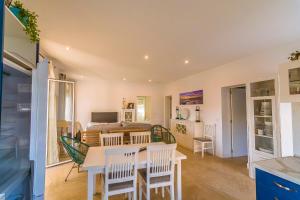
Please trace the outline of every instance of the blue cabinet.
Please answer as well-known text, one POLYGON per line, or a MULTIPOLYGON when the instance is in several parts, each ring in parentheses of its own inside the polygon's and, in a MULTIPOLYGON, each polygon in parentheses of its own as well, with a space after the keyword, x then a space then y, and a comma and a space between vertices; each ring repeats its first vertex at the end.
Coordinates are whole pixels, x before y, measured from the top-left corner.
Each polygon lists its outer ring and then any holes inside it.
POLYGON ((256 169, 256 194, 257 200, 300 200, 300 185, 291 182, 259 169, 256 169))

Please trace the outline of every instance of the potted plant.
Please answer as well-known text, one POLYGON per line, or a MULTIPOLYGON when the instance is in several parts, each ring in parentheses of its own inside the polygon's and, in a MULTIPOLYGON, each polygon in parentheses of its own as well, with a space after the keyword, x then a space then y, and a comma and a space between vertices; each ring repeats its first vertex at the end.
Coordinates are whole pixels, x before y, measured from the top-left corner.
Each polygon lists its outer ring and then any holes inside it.
POLYGON ((24 30, 29 37, 32 42, 38 42, 39 40, 39 34, 40 30, 38 29, 37 20, 38 16, 36 13, 29 10, 23 7, 23 3, 18 0, 17 0, 9 8, 14 15, 18 18, 25 27, 24 30))
POLYGON ((287 58, 291 61, 294 61, 299 60, 300 56, 300 52, 298 51, 294 51, 296 52, 291 53, 289 58, 287 58))

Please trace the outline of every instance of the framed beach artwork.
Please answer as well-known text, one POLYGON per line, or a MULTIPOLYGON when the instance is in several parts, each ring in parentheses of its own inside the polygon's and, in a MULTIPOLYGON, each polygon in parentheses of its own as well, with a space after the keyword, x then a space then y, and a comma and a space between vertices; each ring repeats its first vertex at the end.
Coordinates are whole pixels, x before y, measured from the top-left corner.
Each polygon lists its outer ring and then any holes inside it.
POLYGON ((196 91, 180 93, 179 95, 180 97, 180 105, 188 105, 203 104, 203 90, 196 90, 196 91))

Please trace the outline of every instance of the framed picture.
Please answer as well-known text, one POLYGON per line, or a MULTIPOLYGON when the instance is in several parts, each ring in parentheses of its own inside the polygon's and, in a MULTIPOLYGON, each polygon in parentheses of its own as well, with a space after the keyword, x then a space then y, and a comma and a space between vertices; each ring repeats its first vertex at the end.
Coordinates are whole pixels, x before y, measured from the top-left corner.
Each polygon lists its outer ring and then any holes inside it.
POLYGON ((203 104, 203 90, 196 90, 196 91, 181 93, 180 94, 180 105, 188 105, 203 104))
POLYGON ((127 109, 134 109, 134 103, 128 103, 127 105, 127 109))

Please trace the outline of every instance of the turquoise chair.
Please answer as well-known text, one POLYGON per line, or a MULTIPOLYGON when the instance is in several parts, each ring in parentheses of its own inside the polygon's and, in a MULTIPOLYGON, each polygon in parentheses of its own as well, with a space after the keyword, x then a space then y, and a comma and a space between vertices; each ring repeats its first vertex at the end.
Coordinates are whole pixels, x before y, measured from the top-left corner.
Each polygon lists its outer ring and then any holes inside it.
POLYGON ((153 125, 151 129, 151 141, 154 142, 163 142, 167 144, 172 144, 176 143, 176 140, 173 134, 167 129, 160 125, 153 125))
POLYGON ((66 136, 61 136, 60 139, 65 149, 70 157, 74 163, 67 176, 65 179, 65 183, 71 173, 71 172, 76 166, 77 164, 78 169, 78 173, 79 171, 80 165, 83 164, 84 161, 89 148, 89 145, 86 144, 81 142, 78 140, 77 139, 66 136))

